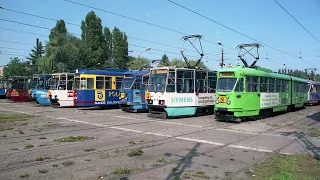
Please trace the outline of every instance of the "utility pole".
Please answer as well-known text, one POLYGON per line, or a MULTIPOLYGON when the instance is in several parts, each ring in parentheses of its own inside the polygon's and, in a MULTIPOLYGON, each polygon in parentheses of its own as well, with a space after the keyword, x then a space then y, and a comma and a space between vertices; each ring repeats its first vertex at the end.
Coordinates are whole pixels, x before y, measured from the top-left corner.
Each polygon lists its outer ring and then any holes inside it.
POLYGON ((220 42, 217 44, 222 46, 222 50, 221 54, 222 52, 221 57, 221 63, 220 64, 221 70, 224 66, 224 55, 223 46, 220 42))

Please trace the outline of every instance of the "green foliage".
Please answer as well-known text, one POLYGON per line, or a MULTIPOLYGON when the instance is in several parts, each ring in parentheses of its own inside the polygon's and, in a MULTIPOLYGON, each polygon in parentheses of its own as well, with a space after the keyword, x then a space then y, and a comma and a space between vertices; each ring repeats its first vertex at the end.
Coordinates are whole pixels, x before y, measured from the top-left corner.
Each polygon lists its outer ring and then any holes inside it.
POLYGON ((86 136, 68 136, 70 137, 66 137, 55 139, 56 142, 72 142, 83 141, 91 139, 93 139, 86 136))
MULTIPOLYGON (((179 68, 185 67, 187 66, 184 60, 178 59, 174 58, 176 59, 171 60, 170 62, 170 66, 175 66, 179 68)), ((198 65, 198 67, 200 67, 202 69, 208 69, 208 67, 201 61, 198 65)), ((190 65, 193 66, 195 65, 197 61, 195 60, 189 60, 190 65)))
POLYGON ((122 168, 115 169, 112 173, 116 175, 128 174, 133 171, 131 169, 126 167, 122 167, 122 168))
POLYGON ((127 156, 132 157, 136 156, 140 156, 144 153, 142 149, 132 149, 127 155, 127 156))
POLYGON ((148 67, 149 61, 147 58, 137 58, 129 56, 129 62, 128 62, 126 67, 129 69, 134 70, 146 68, 148 67))
POLYGON ((313 79, 317 81, 320 81, 320 76, 319 74, 315 74, 312 70, 312 72, 308 74, 306 71, 287 69, 279 69, 278 73, 283 74, 284 74, 296 77, 305 79, 309 79, 309 78, 313 79))
POLYGON ((170 66, 170 62, 168 57, 165 53, 162 57, 160 62, 158 66, 160 67, 169 66, 170 66))
POLYGON ((34 73, 36 69, 35 68, 36 63, 37 59, 43 56, 44 52, 43 48, 45 47, 43 45, 42 47, 42 42, 39 42, 37 38, 37 41, 36 46, 33 47, 33 49, 31 49, 31 53, 29 53, 29 56, 31 56, 26 58, 32 62, 33 69, 32 70, 34 73))
POLYGON ((114 27, 114 28, 112 31, 112 43, 113 47, 112 52, 112 57, 114 66, 118 68, 126 68, 129 61, 128 54, 128 46, 127 37, 126 33, 121 32, 118 27, 114 27))
POLYGON ((17 57, 12 57, 14 58, 10 58, 10 62, 8 63, 4 69, 4 75, 5 77, 16 76, 28 76, 32 74, 31 71, 30 65, 29 65, 25 62, 24 62, 17 57))

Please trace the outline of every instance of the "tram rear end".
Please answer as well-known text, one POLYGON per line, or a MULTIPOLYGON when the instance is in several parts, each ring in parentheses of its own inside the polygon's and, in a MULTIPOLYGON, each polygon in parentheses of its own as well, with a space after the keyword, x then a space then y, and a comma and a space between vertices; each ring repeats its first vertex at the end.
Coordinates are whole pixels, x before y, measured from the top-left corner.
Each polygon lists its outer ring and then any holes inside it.
POLYGON ((74 106, 74 89, 73 91, 74 74, 72 73, 56 73, 58 74, 53 74, 53 78, 49 81, 49 88, 50 86, 49 94, 49 98, 51 102, 51 104, 55 106, 66 107, 70 107, 74 106))
POLYGON ((30 91, 29 89, 31 78, 32 77, 22 76, 14 76, 16 77, 12 77, 11 86, 10 90, 7 92, 8 96, 6 97, 10 97, 10 99, 14 102, 28 102, 31 100, 29 95, 30 91))

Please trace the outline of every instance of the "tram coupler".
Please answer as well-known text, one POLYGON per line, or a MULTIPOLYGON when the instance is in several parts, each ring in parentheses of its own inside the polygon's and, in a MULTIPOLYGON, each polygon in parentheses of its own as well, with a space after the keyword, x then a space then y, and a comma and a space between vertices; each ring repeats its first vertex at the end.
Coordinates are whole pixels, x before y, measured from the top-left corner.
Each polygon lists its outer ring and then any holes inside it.
POLYGON ((147 114, 148 117, 153 118, 167 119, 168 117, 167 112, 159 112, 149 111, 151 112, 147 114))

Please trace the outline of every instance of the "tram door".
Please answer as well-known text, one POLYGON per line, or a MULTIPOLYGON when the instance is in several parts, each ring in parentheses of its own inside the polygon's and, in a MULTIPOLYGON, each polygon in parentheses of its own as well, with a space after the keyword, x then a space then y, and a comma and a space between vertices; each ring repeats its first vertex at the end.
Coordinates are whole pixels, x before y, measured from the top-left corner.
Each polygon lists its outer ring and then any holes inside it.
POLYGON ((95 79, 96 80, 95 83, 95 103, 98 104, 105 104, 105 77, 103 76, 96 76, 95 79))

